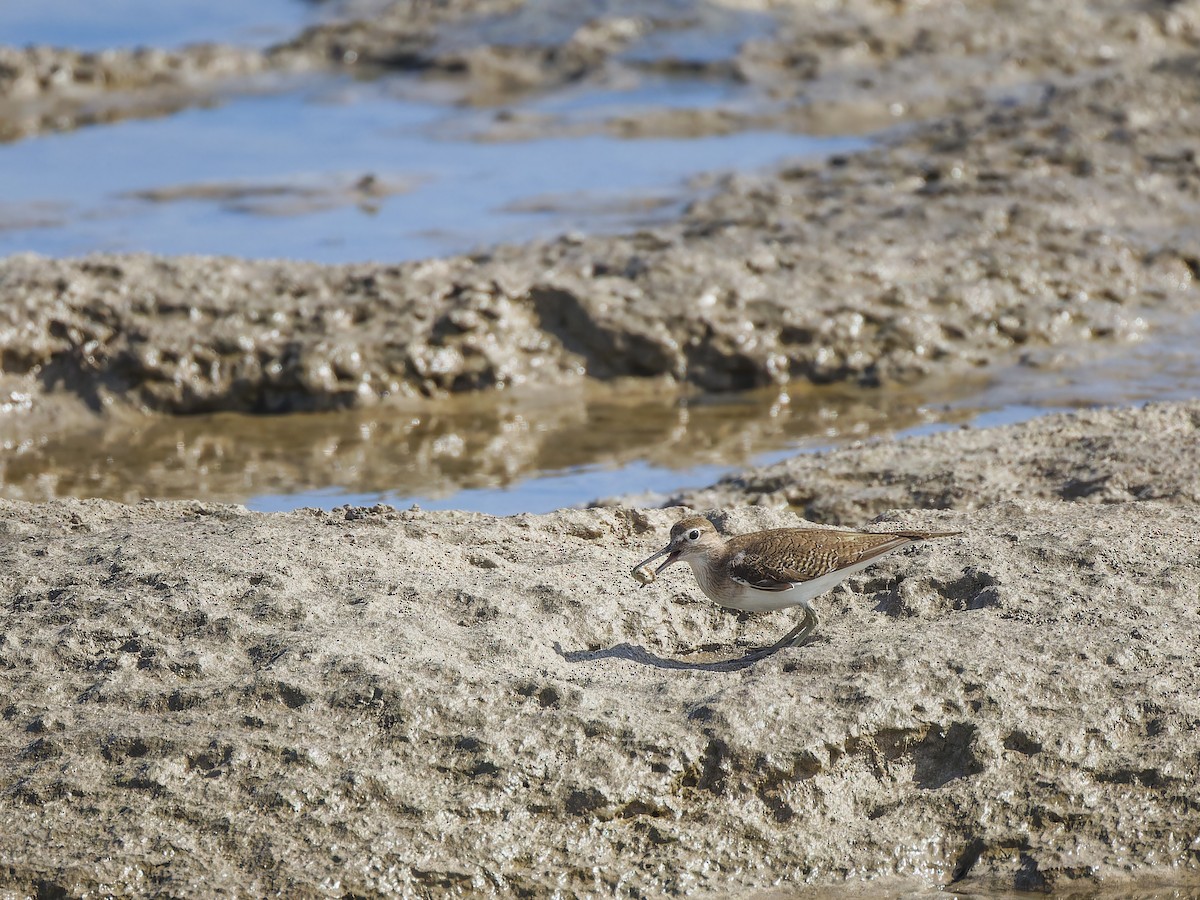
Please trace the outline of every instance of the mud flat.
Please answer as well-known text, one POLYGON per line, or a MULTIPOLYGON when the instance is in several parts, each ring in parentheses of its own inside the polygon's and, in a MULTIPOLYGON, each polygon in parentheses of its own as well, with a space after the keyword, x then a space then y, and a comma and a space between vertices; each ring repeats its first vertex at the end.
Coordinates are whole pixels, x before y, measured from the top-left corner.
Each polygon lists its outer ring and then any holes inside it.
MULTIPOLYGON (((679 509, 601 508, 505 518, 378 508, 268 515, 207 503, 0 502, 0 888, 17 893, 549 894, 719 895, 883 879, 912 888, 1092 889, 1150 878, 1196 885, 1200 856, 1196 734, 1200 722, 1197 404, 1079 414, 994 433, 966 431, 803 458, 687 495, 731 533, 798 522, 794 509, 822 522, 965 531, 880 564, 822 600, 819 639, 745 667, 724 662, 790 628, 787 614, 740 619, 712 608, 682 571, 639 591, 627 569, 660 545, 679 509)), ((850 3, 737 51, 738 77, 798 85, 793 121, 864 122, 936 114, 943 118, 892 133, 872 152, 721 181, 677 223, 616 238, 578 237, 402 266, 109 256, 69 262, 21 256, 0 261, 0 403, 6 416, 67 416, 66 407, 120 414, 324 410, 459 393, 637 377, 663 387, 721 391, 800 380, 885 385, 979 369, 999 359, 1080 341, 1131 339, 1196 307, 1199 68, 1195 6, 1112 2, 1064 14, 1059 4, 1031 3, 1001 22, 993 4, 850 3)), ((391 64, 463 81, 468 100, 499 86, 515 93, 605 70, 638 23, 606 22, 539 54, 410 38, 418 53, 365 44, 388 29, 311 33, 275 56, 391 64)), ((39 112, 108 77, 56 74, 54 51, 2 60, 33 130, 73 120, 39 112)), ((283 68, 265 56, 213 53, 209 68, 242 77, 283 68)), ((189 70, 182 59, 153 57, 162 71, 189 70)), ((505 13, 516 5, 446 7, 505 13)))
MULTIPOLYGON (((125 506, 102 501, 0 504, 0 753, 6 777, 0 807, 5 856, 0 885, 16 892, 255 891, 312 895, 483 890, 507 895, 602 892, 723 894, 888 878, 889 887, 1085 889, 1152 878, 1197 883, 1200 817, 1194 786, 1200 695, 1195 437, 1200 407, 1190 404, 1065 418, 1047 429, 952 433, 898 446, 895 459, 923 457, 922 476, 989 486, 967 510, 899 509, 880 517, 876 527, 962 528, 965 534, 886 561, 822 599, 819 640, 745 667, 722 662, 774 639, 792 623, 784 612, 740 620, 703 601, 688 572, 676 572, 639 591, 627 569, 659 544, 680 510, 592 509, 505 518, 378 508, 268 515, 195 501, 125 506), (1081 472, 1106 468, 1109 485, 1153 483, 1150 491, 1058 492, 994 473, 1047 452, 1081 472)), ((872 497, 876 475, 853 449, 822 458, 844 495, 872 497)), ((787 510, 740 506, 714 516, 729 533, 798 522, 787 510)), ((901 506, 936 505, 913 478, 901 506)))

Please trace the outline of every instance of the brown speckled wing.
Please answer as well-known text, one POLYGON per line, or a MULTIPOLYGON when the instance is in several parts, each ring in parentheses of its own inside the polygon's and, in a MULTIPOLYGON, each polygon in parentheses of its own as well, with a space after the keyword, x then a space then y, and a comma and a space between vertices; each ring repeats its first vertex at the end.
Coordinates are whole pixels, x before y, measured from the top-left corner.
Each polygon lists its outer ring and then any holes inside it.
POLYGON ((843 568, 874 559, 902 546, 925 538, 925 534, 913 532, 884 534, 808 529, 778 529, 732 538, 728 543, 729 574, 735 579, 760 590, 785 591, 795 585, 843 568))

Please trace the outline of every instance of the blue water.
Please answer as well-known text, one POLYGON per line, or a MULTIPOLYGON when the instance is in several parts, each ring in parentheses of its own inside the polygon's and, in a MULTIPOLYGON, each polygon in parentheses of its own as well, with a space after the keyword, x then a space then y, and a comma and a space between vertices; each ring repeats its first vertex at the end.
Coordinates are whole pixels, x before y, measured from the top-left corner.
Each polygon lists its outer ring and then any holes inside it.
MULTIPOLYGON (((762 168, 793 157, 845 152, 865 145, 860 139, 819 139, 786 133, 752 132, 692 139, 624 140, 602 134, 504 142, 476 140, 480 112, 399 96, 385 84, 326 79, 294 84, 279 92, 229 97, 217 107, 188 109, 165 118, 130 121, 0 145, 0 255, 28 251, 63 257, 95 251, 233 255, 255 258, 291 258, 323 262, 411 260, 580 229, 592 232, 631 227, 675 213, 690 196, 687 179, 714 170, 762 168), (148 190, 212 185, 325 192, 324 202, 306 212, 247 209, 245 204, 219 199, 146 200, 137 195, 148 190), (337 191, 367 175, 400 186, 402 192, 360 205, 337 191), (562 198, 561 208, 539 213, 521 212, 524 201, 562 198), (629 205, 629 211, 616 215, 606 200, 629 205)), ((628 98, 609 90, 579 91, 559 105, 565 116, 632 99, 639 105, 703 102, 715 93, 705 85, 642 85, 628 98)))
POLYGON ((215 41, 260 47, 289 37, 313 19, 314 6, 297 0, 107 0, 5 0, 0 3, 0 46, 48 45, 95 51, 110 48, 145 46, 175 48, 188 43, 215 41))
MULTIPOLYGON (((368 81, 333 75, 277 76, 213 85, 207 102, 168 115, 122 121, 0 144, 0 256, 24 251, 70 257, 97 251, 227 255, 334 262, 412 260, 579 230, 591 233, 634 228, 671 217, 697 194, 687 182, 703 172, 758 169, 796 158, 854 151, 867 145, 860 139, 821 139, 770 131, 678 139, 623 139, 605 134, 605 119, 674 109, 739 108, 765 102, 733 79, 627 72, 620 79, 598 78, 515 99, 505 108, 479 108, 452 102, 454 89, 402 73, 368 81), (509 126, 511 114, 548 123, 544 129, 515 133, 509 126), (367 176, 385 190, 365 196, 351 188, 367 176)), ((336 15, 340 5, 289 0, 110 0, 43 0, 0 4, 0 44, 44 43, 88 49, 147 44, 168 48, 204 39, 263 45, 293 36, 318 17, 336 15)), ((623 55, 631 59, 711 60, 729 57, 738 44, 769 27, 769 17, 674 0, 611 0, 609 13, 655 14, 670 26, 633 41, 623 55)), ((482 39, 564 40, 596 12, 589 4, 563 6, 551 0, 534 0, 517 14, 454 26, 439 41, 477 43, 482 39)))

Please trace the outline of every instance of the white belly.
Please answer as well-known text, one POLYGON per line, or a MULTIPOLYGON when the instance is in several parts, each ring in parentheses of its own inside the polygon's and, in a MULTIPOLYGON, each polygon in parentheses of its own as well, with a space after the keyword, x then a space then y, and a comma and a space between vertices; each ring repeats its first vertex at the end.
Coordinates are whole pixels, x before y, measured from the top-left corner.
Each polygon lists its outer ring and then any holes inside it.
POLYGON ((828 591, 848 577, 879 561, 880 557, 874 558, 794 585, 791 589, 784 591, 769 591, 757 589, 728 579, 721 580, 708 578, 709 571, 707 567, 697 565, 689 560, 699 585, 709 598, 724 608, 750 612, 775 611, 799 606, 808 607, 810 600, 828 591))

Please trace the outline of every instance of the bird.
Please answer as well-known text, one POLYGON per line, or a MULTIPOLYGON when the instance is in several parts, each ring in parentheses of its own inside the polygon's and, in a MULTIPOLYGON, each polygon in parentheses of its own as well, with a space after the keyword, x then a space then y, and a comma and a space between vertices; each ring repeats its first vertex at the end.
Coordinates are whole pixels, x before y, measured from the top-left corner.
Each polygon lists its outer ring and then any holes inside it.
POLYGON ((960 535, 957 531, 936 532, 922 531, 875 532, 804 528, 771 529, 735 536, 725 541, 707 517, 692 514, 674 523, 666 546, 634 567, 631 574, 644 586, 654 581, 663 570, 678 562, 688 562, 702 591, 713 601, 725 609, 754 612, 769 611, 800 607, 803 613, 799 624, 763 654, 802 644, 820 622, 810 601, 891 552, 924 540, 960 535), (651 572, 647 566, 664 555, 667 559, 651 572))

